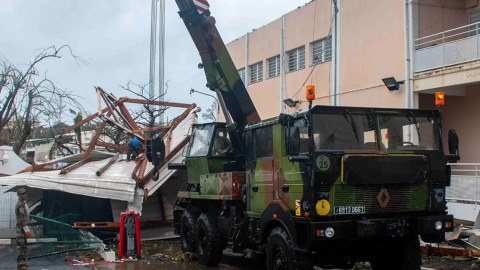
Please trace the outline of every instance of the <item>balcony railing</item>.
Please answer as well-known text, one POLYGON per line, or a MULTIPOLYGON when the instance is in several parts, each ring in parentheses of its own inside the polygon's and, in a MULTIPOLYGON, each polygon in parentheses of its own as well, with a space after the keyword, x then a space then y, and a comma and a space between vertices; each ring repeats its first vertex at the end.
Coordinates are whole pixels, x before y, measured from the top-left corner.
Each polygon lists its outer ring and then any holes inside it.
POLYGON ((479 35, 480 31, 480 23, 475 23, 427 36, 417 39, 414 42, 415 49, 414 54, 414 72, 420 72, 459 64, 474 61, 480 59, 480 39, 479 35))
POLYGON ((480 163, 451 163, 452 169, 452 174, 451 183, 450 187, 447 187, 446 196, 447 201, 452 201, 461 203, 480 204, 480 163))

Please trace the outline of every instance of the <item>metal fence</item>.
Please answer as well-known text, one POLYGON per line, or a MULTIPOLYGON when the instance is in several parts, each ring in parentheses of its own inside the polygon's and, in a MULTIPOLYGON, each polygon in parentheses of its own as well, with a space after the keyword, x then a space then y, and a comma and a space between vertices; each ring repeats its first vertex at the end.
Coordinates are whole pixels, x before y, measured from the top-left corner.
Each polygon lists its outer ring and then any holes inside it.
POLYGON ((4 193, 8 190, 13 187, 9 186, 0 186, 0 229, 14 229, 16 224, 15 211, 15 205, 18 199, 18 198, 15 192, 4 193))
POLYGON ((479 35, 480 31, 480 23, 475 23, 431 35, 417 39, 414 42, 415 49, 414 54, 414 72, 418 72, 460 64, 480 59, 480 39, 479 35))
POLYGON ((462 203, 480 204, 480 163, 451 163, 452 169, 452 174, 451 183, 450 187, 447 187, 446 193, 446 197, 447 201, 453 201, 462 203))

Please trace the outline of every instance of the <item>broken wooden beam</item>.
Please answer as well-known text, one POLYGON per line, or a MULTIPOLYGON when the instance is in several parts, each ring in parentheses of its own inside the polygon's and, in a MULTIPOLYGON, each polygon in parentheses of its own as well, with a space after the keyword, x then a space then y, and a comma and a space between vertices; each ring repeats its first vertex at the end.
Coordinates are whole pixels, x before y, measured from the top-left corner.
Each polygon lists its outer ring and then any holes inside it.
MULTIPOLYGON (((179 116, 172 121, 170 125, 172 126, 172 129, 182 121, 186 118, 191 111, 192 110, 197 106, 195 105, 197 104, 193 103, 179 116)), ((163 130, 161 134, 160 133, 160 138, 162 138, 167 134, 169 130, 163 130)))
POLYGON ((82 160, 69 166, 68 166, 60 171, 60 174, 67 174, 67 173, 72 171, 78 168, 91 161, 91 158, 89 157, 87 158, 82 160))
POLYGON ((142 104, 149 105, 153 105, 168 106, 173 107, 188 108, 193 105, 196 107, 196 103, 190 104, 183 103, 167 102, 156 101, 137 99, 127 98, 125 101, 125 102, 130 103, 142 104))
MULTIPOLYGON (((86 118, 81 121, 80 121, 73 125, 68 127, 64 130, 64 133, 68 133, 74 129, 94 119, 100 115, 97 113, 95 113, 86 118)), ((108 111, 108 108, 106 108, 101 111, 103 113, 104 113, 108 111)))
MULTIPOLYGON (((90 157, 90 155, 94 148, 101 134, 107 123, 106 121, 103 121, 98 128, 94 136, 88 146, 88 147, 83 156, 84 159, 90 157)), ((106 118, 108 119, 109 115, 110 117, 111 112, 109 112, 106 118)), ((101 120, 103 115, 101 115, 101 120)))
POLYGON ((107 117, 101 116, 100 117, 101 119, 107 122, 113 126, 119 129, 120 129, 129 135, 135 137, 144 143, 147 138, 142 134, 133 132, 132 130, 118 123, 107 117))
POLYGON ((121 151, 126 149, 128 145, 128 143, 121 144, 121 145, 110 143, 103 142, 97 141, 96 145, 99 146, 115 149, 121 151))
POLYGON ((118 152, 117 154, 111 157, 107 164, 106 164, 97 170, 96 174, 97 176, 101 176, 101 174, 107 170, 112 164, 116 162, 119 156, 118 152))
POLYGON ((38 171, 44 169, 45 166, 52 164, 53 163, 43 163, 45 164, 41 164, 30 166, 24 169, 17 173, 31 172, 38 171))
POLYGON ((140 169, 138 175, 139 180, 140 178, 141 180, 144 175, 146 170, 146 168, 148 161, 145 157, 145 155, 142 157, 140 169))
POLYGON ((435 246, 428 244, 424 244, 426 245, 421 247, 422 253, 426 255, 436 254, 449 255, 468 257, 476 257, 480 256, 480 252, 471 250, 444 246, 435 246))
POLYGON ((134 128, 133 132, 155 132, 159 130, 165 129, 169 129, 173 127, 172 125, 168 125, 164 126, 159 126, 151 128, 135 129, 134 128))
POLYGON ((103 91, 99 91, 100 93, 101 98, 103 99, 109 111, 111 116, 115 119, 116 122, 119 122, 117 117, 115 116, 114 109, 115 105, 112 104, 105 95, 105 93, 103 91))
POLYGON ((77 229, 94 229, 103 228, 101 229, 110 228, 118 228, 120 227, 120 223, 118 222, 74 222, 74 224, 72 228, 77 229))

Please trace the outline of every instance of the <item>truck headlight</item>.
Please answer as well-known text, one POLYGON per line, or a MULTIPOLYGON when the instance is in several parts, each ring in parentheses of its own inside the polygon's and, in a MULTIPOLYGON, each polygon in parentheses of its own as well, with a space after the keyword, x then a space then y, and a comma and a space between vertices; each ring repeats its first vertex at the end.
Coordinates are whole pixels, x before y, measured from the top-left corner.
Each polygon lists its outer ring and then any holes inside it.
POLYGON ((439 231, 443 228, 443 224, 442 221, 436 221, 435 224, 435 229, 439 231))
POLYGON ((329 227, 328 226, 325 230, 325 235, 327 238, 331 238, 334 236, 334 232, 335 233, 333 228, 329 227))

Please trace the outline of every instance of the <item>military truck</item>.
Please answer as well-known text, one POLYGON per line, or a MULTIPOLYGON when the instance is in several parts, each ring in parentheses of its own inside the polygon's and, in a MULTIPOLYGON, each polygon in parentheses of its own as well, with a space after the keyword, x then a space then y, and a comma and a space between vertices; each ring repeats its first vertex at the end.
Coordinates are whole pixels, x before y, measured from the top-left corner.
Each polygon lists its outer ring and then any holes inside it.
POLYGON ((307 87, 308 109, 261 121, 218 32, 205 0, 176 0, 180 14, 203 60, 199 67, 204 69, 208 87, 218 95, 227 123, 205 123, 192 126, 190 141, 184 153, 184 162, 180 164, 169 164, 170 169, 187 169, 188 179, 179 192, 174 211, 175 232, 180 235, 182 251, 195 253, 200 263, 209 266, 218 266, 224 249, 234 252, 250 251, 266 257, 266 269, 311 269, 315 265, 325 268, 347 268, 360 261, 369 261, 373 269, 421 269, 419 234, 425 242, 438 242, 444 240, 444 233, 453 229, 453 217, 446 212, 445 189, 450 183, 450 169, 446 162, 458 160, 458 138, 452 129, 449 133, 449 145, 452 155, 445 155, 442 142, 441 111, 437 110, 312 106, 313 86, 307 87))

